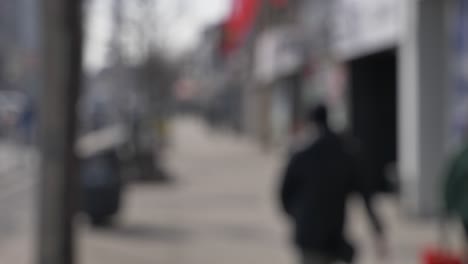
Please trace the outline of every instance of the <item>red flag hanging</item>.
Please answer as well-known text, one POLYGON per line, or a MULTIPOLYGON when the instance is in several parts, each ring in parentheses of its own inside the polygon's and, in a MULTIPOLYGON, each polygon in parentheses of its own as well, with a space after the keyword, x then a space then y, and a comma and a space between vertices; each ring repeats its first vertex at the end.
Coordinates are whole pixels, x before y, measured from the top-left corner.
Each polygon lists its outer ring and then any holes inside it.
POLYGON ((252 28, 254 24, 260 5, 259 0, 233 0, 232 10, 231 14, 226 21, 223 26, 223 35, 222 52, 225 56, 241 46, 243 42, 252 28))

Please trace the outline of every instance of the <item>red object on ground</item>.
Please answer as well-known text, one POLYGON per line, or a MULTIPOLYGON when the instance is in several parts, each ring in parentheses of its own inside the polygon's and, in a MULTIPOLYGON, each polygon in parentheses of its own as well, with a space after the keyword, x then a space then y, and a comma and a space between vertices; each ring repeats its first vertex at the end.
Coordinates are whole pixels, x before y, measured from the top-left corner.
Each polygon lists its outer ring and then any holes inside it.
POLYGON ((223 55, 227 55, 233 51, 240 47, 247 37, 249 32, 251 31, 258 13, 261 4, 259 0, 233 0, 232 11, 230 15, 226 21, 223 26, 223 39, 221 47, 223 55))
POLYGON ((461 259, 453 255, 446 251, 438 249, 433 248, 427 250, 423 252, 422 259, 422 264, 462 264, 462 263, 461 259))

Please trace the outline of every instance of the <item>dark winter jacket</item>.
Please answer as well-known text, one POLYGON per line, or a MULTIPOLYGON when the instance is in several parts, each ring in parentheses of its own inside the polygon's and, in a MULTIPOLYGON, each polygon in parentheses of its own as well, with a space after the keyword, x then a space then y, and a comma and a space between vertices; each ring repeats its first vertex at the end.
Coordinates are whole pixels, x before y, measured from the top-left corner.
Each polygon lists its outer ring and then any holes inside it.
POLYGON ((361 194, 364 199, 366 207, 376 232, 381 233, 382 229, 381 225, 371 206, 371 190, 367 187, 365 163, 360 157, 358 148, 328 130, 319 139, 309 146, 293 155, 287 167, 281 187, 281 202, 284 210, 294 223, 295 229, 295 242, 299 248, 316 252, 350 262, 354 254, 354 250, 346 240, 344 234, 344 227, 346 220, 346 202, 349 195, 354 192, 361 194))

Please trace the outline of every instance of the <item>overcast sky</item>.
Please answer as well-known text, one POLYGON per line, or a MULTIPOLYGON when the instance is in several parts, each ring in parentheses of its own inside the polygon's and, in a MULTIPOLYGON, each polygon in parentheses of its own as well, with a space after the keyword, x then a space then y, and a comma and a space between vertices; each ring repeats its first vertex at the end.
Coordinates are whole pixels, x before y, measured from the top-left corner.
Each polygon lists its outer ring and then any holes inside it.
MULTIPOLYGON (((197 43, 202 29, 208 25, 216 22, 226 16, 229 11, 230 0, 155 0, 157 3, 155 13, 157 21, 161 28, 155 31, 155 34, 161 35, 167 41, 165 42, 169 52, 174 55, 181 53, 185 51, 197 43)), ((111 5, 113 0, 90 0, 88 15, 88 22, 86 26, 87 32, 87 42, 85 56, 85 66, 87 70, 93 71, 98 70, 105 66, 107 50, 112 28, 111 14, 112 10, 111 5)), ((128 15, 133 16, 138 16, 140 11, 135 8, 127 8, 128 15)), ((126 4, 133 0, 123 0, 126 4)))

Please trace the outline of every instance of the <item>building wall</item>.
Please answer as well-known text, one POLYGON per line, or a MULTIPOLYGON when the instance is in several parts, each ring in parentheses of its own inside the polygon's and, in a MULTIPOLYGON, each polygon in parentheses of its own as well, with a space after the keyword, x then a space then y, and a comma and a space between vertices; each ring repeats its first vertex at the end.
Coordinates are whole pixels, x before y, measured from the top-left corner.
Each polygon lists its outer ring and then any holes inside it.
POLYGON ((441 198, 441 187, 443 171, 447 158, 447 126, 449 86, 448 78, 449 62, 448 58, 449 38, 447 32, 450 27, 447 9, 451 1, 430 0, 422 1, 413 0, 406 2, 403 37, 399 56, 400 62, 399 114, 400 126, 399 136, 400 140, 400 161, 399 172, 403 181, 403 201, 408 211, 419 215, 435 215, 440 208, 441 198))
POLYGON ((448 142, 451 137, 450 119, 453 114, 449 112, 452 102, 450 98, 451 92, 449 76, 449 54, 451 19, 450 8, 454 1, 429 0, 385 1, 361 1, 335 0, 332 5, 330 20, 324 24, 330 27, 324 31, 314 30, 314 37, 328 37, 327 50, 318 52, 321 57, 319 65, 330 61, 340 63, 396 46, 398 51, 398 123, 399 175, 402 180, 402 200, 408 212, 421 215, 428 215, 436 213, 440 206, 440 190, 444 164, 450 152, 448 142), (377 19, 373 22, 363 22, 366 27, 358 27, 359 19, 352 19, 353 15, 360 19, 368 16, 368 19, 377 19), (374 14, 388 14, 384 27, 379 24, 379 16, 374 14), (399 18, 391 17, 396 14, 390 9, 396 6, 399 18), (386 3, 385 8, 374 6, 378 3, 386 3), (378 31, 382 27, 387 30, 378 31))
POLYGON ((4 88, 17 88, 31 90, 35 82, 37 85, 38 71, 37 67, 39 56, 39 37, 40 31, 38 14, 39 0, 3 0, 0 4, 0 85, 4 88))

